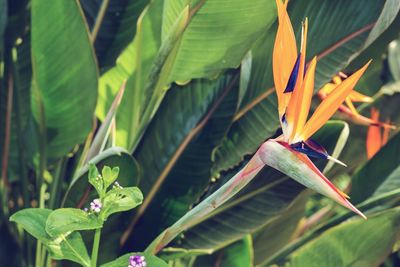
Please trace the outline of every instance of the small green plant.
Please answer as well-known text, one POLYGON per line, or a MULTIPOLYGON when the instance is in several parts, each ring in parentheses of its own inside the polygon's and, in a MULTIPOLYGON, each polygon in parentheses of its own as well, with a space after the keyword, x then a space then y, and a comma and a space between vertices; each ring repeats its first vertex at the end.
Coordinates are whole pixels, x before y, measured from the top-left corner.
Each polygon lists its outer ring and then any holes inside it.
MULTIPOLYGON (((38 240, 37 255, 42 255, 37 258, 36 266, 43 266, 45 263, 46 253, 48 252, 47 262, 51 262, 52 259, 57 260, 70 260, 85 266, 97 267, 97 261, 99 250, 101 231, 109 216, 116 213, 130 210, 136 207, 142 203, 143 196, 140 190, 136 187, 122 187, 117 180, 119 173, 119 167, 112 168, 105 166, 100 173, 94 164, 90 164, 88 177, 89 183, 93 186, 97 193, 98 198, 92 200, 89 207, 83 209, 71 208, 61 208, 53 210, 41 208, 30 208, 22 210, 14 214, 10 219, 38 240), (94 231, 94 235, 91 255, 90 257, 85 243, 79 231, 90 230, 94 231)), ((149 257, 139 253, 128 256, 122 265, 122 258, 113 263, 106 264, 108 266, 127 266, 144 267, 149 262, 149 257)))

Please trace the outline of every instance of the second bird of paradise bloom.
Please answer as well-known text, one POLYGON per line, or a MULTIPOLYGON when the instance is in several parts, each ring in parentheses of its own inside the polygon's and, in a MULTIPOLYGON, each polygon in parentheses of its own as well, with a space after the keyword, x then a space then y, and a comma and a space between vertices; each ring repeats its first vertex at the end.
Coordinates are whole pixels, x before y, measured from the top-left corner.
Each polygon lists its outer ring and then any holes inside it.
POLYGON ((363 67, 334 87, 308 119, 314 88, 314 79, 317 62, 317 57, 313 58, 307 67, 305 61, 306 55, 308 22, 307 18, 302 24, 301 45, 298 53, 295 36, 287 10, 287 0, 285 4, 280 0, 276 0, 278 12, 278 26, 273 53, 273 74, 278 103, 278 112, 283 134, 275 139, 271 139, 262 144, 255 155, 239 174, 244 177, 253 176, 266 164, 284 173, 307 187, 332 199, 347 208, 366 218, 364 214, 351 204, 348 196, 333 185, 312 162, 309 157, 325 158, 344 165, 344 164, 330 156, 323 147, 312 140, 312 135, 320 129, 337 110, 352 92, 354 87, 368 66, 370 62, 366 63, 363 67))
MULTIPOLYGON (((343 104, 339 106, 338 110, 345 115, 350 118, 353 122, 361 125, 383 127, 386 131, 397 128, 393 125, 379 121, 379 119, 375 119, 372 117, 369 118, 362 115, 358 112, 353 103, 354 102, 371 103, 375 100, 373 98, 353 90, 345 99, 346 106, 343 104)), ((337 73, 339 74, 333 77, 332 82, 326 84, 319 90, 318 95, 321 100, 324 100, 344 79, 348 78, 348 76, 342 72, 337 73)))

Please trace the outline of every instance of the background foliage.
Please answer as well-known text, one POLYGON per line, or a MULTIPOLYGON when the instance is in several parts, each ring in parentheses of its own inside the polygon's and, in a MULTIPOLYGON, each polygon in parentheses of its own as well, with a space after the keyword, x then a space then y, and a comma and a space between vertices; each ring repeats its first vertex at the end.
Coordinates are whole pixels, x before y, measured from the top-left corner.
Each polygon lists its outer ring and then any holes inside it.
MULTIPOLYGON (((92 193, 87 182, 88 162, 120 168, 120 183, 126 186, 138 186, 144 193, 144 203, 135 211, 111 217, 103 233, 100 261, 106 263, 130 251, 143 251, 159 233, 175 222, 200 201, 220 187, 240 169, 263 141, 277 135, 279 124, 272 75, 272 51, 277 25, 275 1, 209 0, 66 0, 52 1, 30 0, 0 0, 0 156, 1 164, 0 261, 10 266, 33 266, 35 242, 7 219, 21 208, 38 207, 49 208, 86 206, 92 193)), ((350 194, 352 201, 371 218, 366 223, 324 197, 314 195, 292 180, 271 168, 266 168, 237 196, 184 233, 160 253, 160 257, 171 266, 269 266, 273 264, 293 266, 357 266, 397 266, 399 258, 400 137, 397 131, 391 132, 390 141, 371 159, 366 159, 365 142, 367 127, 356 124, 344 115, 339 115, 318 132, 315 138, 332 153, 348 164, 348 168, 317 162, 319 168, 350 194)), ((299 38, 301 21, 309 17, 308 56, 318 56, 315 92, 339 71, 350 73, 371 57, 374 61, 355 89, 373 97, 374 103, 357 106, 360 113, 368 117, 372 106, 380 110, 382 120, 390 119, 396 125, 400 123, 399 95, 400 81, 399 0, 336 1, 324 0, 290 0, 288 9, 296 34, 299 38)), ((126 255, 107 266, 126 265, 126 255)), ((82 235, 86 243, 93 237, 82 235)))

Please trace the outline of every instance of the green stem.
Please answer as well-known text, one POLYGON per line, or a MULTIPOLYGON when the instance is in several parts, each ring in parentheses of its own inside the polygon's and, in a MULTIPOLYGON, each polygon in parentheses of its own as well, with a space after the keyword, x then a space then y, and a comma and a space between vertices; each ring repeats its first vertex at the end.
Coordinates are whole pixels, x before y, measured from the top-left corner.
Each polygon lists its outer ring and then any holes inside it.
POLYGON ((52 260, 49 254, 48 256, 47 254, 46 267, 52 267, 52 260))
MULTIPOLYGON (((38 239, 37 243, 36 252, 35 266, 38 267, 39 267, 43 266, 44 262, 45 249, 42 245, 42 244, 38 239)), ((45 201, 44 196, 46 192, 47 186, 45 183, 43 183, 40 189, 39 204, 39 208, 44 208, 45 204, 45 201)))
POLYGON ((46 259, 47 253, 46 249, 42 244, 41 258, 41 262, 43 267, 46 267, 46 259))
POLYGON ((100 242, 101 232, 101 228, 97 228, 99 229, 96 229, 94 238, 92 251, 91 260, 91 267, 96 267, 98 255, 99 246, 100 242))
POLYGON ((94 44, 98 33, 103 20, 109 3, 109 0, 103 0, 102 5, 101 3, 100 9, 96 18, 96 21, 92 31, 91 38, 91 39, 92 44, 94 44))
POLYGON ((57 193, 60 192, 59 187, 60 181, 62 176, 64 172, 65 166, 65 161, 66 160, 62 159, 58 162, 56 169, 52 185, 51 184, 50 200, 49 198, 48 208, 53 209, 55 208, 58 198, 56 197, 58 196, 57 193))
POLYGON ((41 256, 42 246, 41 242, 38 239, 36 249, 36 253, 35 266, 38 267, 42 266, 41 260, 41 256))

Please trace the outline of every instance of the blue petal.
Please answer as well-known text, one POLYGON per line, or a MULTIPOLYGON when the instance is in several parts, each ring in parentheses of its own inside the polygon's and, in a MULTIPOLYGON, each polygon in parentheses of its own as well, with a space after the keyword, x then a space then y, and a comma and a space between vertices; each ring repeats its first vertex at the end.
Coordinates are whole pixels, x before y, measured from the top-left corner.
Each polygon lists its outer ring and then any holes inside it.
POLYGON ((314 141, 312 140, 308 140, 305 142, 299 142, 291 145, 291 146, 294 150, 302 153, 307 155, 311 157, 327 159, 328 158, 328 154, 326 150, 320 145, 314 141))
POLYGON ((288 93, 293 91, 295 86, 298 75, 299 67, 300 63, 300 59, 301 53, 299 53, 299 54, 296 61, 291 73, 291 74, 289 78, 288 83, 285 90, 284 89, 284 93, 288 93))
POLYGON ((284 113, 281 118, 281 122, 284 124, 286 124, 287 123, 286 118, 286 113, 284 113))

